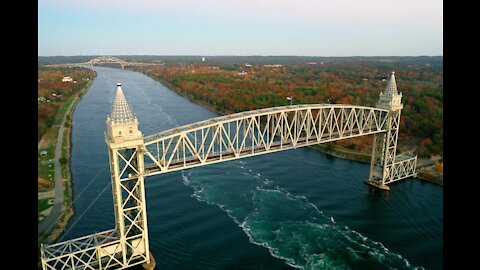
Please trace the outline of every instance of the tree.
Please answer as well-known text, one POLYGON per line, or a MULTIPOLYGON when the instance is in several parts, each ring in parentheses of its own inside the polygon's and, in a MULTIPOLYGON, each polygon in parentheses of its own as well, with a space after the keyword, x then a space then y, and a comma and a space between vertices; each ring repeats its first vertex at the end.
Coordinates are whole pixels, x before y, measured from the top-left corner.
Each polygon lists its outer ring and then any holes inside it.
POLYGON ((60 159, 59 157, 59 161, 61 165, 65 165, 69 162, 68 161, 65 157, 61 157, 60 159))

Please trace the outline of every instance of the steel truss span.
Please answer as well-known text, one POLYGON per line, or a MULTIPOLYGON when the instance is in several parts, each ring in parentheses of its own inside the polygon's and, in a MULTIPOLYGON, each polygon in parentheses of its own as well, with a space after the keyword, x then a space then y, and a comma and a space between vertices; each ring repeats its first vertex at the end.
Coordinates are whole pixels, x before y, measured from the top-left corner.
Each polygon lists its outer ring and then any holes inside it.
POLYGON ((336 104, 311 104, 269 108, 233 114, 187 125, 144 137, 145 176, 153 175, 248 157, 338 140, 360 136, 386 132, 386 122, 388 114, 388 110, 359 106, 336 104))

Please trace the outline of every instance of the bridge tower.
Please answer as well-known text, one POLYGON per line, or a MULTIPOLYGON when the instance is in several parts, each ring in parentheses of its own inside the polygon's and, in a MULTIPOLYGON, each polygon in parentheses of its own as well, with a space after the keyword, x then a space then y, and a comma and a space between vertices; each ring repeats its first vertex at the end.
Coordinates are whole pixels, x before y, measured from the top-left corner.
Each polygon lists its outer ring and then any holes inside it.
POLYGON ((389 190, 387 184, 412 176, 416 176, 416 168, 417 156, 412 157, 412 155, 405 154, 401 155, 397 155, 397 144, 400 124, 401 110, 403 109, 402 98, 402 93, 398 93, 395 77, 395 72, 392 71, 385 90, 380 93, 378 102, 376 106, 377 108, 389 110, 386 123, 386 132, 374 134, 369 179, 365 183, 378 187, 382 189, 389 190))
POLYGON ((138 128, 138 122, 126 100, 119 81, 111 113, 106 119, 107 130, 105 139, 108 146, 113 196, 116 229, 119 233, 120 245, 117 249, 120 253, 117 253, 124 266, 140 263, 149 264, 151 259, 149 248, 144 180, 144 160, 142 148, 144 142, 142 133, 138 128))

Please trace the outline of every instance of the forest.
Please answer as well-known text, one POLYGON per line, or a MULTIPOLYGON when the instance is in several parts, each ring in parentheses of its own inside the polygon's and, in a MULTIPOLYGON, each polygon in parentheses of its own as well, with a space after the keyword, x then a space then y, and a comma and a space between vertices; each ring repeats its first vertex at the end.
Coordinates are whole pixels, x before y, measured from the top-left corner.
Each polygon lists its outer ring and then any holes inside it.
POLYGON ((94 78, 94 73, 92 70, 81 68, 50 68, 39 66, 38 71, 38 141, 40 141, 44 134, 46 134, 55 121, 55 117, 61 105, 72 96, 84 88, 88 82, 94 78), (62 77, 70 77, 74 80, 70 82, 62 82, 62 77))
MULTIPOLYGON (((292 97, 292 104, 325 103, 333 103, 375 106, 380 92, 384 90, 390 73, 394 71, 399 92, 402 92, 404 108, 402 112, 399 142, 399 151, 412 151, 422 157, 426 158, 436 155, 443 156, 443 58, 412 57, 403 59, 362 58, 328 59, 317 61, 310 59, 289 59, 282 64, 281 58, 269 62, 255 57, 253 62, 239 61, 236 57, 230 61, 203 61, 198 58, 194 61, 167 61, 161 66, 135 67, 134 69, 160 81, 172 90, 214 110, 222 114, 227 114, 267 107, 289 105, 288 97, 292 97)), ((342 141, 337 143, 355 151, 368 152, 372 144, 367 138, 361 138, 342 141)))

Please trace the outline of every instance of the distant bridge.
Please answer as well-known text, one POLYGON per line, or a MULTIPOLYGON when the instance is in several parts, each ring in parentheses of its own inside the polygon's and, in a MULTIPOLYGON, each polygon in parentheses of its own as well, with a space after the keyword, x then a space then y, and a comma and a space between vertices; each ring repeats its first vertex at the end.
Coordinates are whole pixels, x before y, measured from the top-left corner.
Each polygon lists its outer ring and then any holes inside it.
POLYGON ((44 66, 51 67, 87 67, 91 68, 96 64, 112 64, 110 63, 118 64, 120 65, 122 70, 127 66, 153 66, 164 65, 164 63, 155 63, 133 62, 129 62, 116 57, 110 56, 102 56, 90 60, 86 62, 76 63, 51 64, 44 66))
POLYGON ((138 122, 126 100, 119 82, 110 117, 106 119, 107 129, 105 140, 108 147, 113 193, 113 201, 116 225, 114 229, 41 247, 42 269, 122 269, 141 264, 147 269, 153 269, 149 243, 144 182, 146 177, 159 174, 301 147, 373 134, 373 147, 368 184, 383 189, 389 189, 388 184, 409 177, 416 176, 417 156, 403 154, 397 155, 397 143, 402 105, 402 95, 397 90, 393 71, 386 89, 381 93, 376 107, 371 107, 343 104, 312 104, 277 107, 248 111, 214 118, 146 136, 138 129, 138 122))

